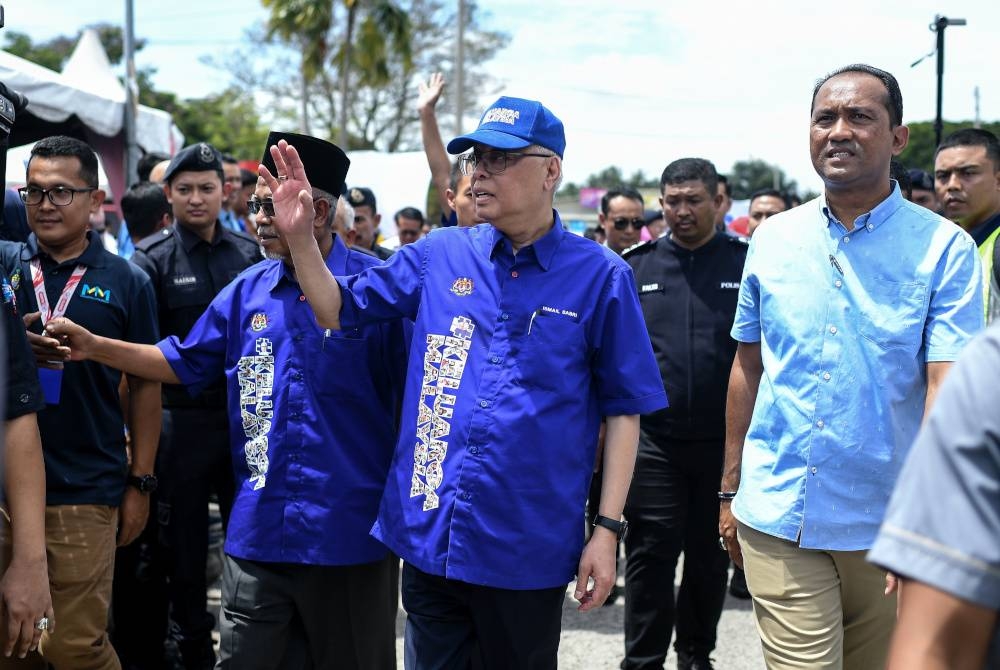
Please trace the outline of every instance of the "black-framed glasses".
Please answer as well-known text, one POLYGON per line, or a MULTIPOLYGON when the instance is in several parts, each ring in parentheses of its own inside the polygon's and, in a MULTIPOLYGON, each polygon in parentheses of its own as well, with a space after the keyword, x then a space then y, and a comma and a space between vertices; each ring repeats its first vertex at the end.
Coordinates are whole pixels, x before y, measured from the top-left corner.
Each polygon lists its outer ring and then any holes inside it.
POLYGON ((630 224, 634 230, 640 230, 644 227, 646 223, 644 218, 634 218, 630 219, 622 217, 613 219, 612 222, 616 231, 623 231, 627 229, 630 224))
POLYGON ((554 154, 515 152, 510 152, 499 150, 489 150, 477 155, 474 151, 458 157, 459 166, 463 175, 470 176, 478 165, 482 165, 483 169, 490 175, 500 175, 514 162, 523 157, 536 157, 551 158, 554 154))
POLYGON ((62 207, 71 204, 76 193, 88 193, 98 189, 95 187, 77 188, 73 188, 62 186, 56 186, 50 189, 46 189, 30 186, 17 189, 23 203, 27 206, 36 206, 42 204, 43 198, 47 196, 51 204, 55 206, 62 207))
POLYGON ((272 198, 258 199, 255 195, 246 202, 250 214, 256 215, 262 211, 263 211, 265 215, 271 218, 275 217, 275 212, 272 198))

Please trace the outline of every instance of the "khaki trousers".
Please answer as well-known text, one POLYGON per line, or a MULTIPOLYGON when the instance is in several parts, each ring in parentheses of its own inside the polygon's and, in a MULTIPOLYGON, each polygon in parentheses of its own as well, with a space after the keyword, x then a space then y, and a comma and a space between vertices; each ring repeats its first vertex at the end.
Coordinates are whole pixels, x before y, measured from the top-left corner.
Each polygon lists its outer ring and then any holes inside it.
MULTIPOLYGON (((46 547, 50 587, 56 626, 54 634, 43 633, 38 653, 31 653, 24 659, 7 659, 0 656, 0 669, 15 668, 19 670, 45 668, 46 661, 56 670, 120 670, 121 666, 107 636, 108 609, 110 603, 118 517, 116 508, 96 505, 64 505, 46 507, 46 547)), ((5 556, 10 557, 9 526, 0 535, 5 556)))
POLYGON ((884 596, 885 572, 865 561, 866 551, 830 551, 803 549, 795 543, 760 532, 740 523, 738 527, 738 537, 743 554, 748 587, 753 599, 753 606, 766 664, 769 670, 808 669, 880 670, 885 667, 890 639, 895 621, 896 596, 884 596))

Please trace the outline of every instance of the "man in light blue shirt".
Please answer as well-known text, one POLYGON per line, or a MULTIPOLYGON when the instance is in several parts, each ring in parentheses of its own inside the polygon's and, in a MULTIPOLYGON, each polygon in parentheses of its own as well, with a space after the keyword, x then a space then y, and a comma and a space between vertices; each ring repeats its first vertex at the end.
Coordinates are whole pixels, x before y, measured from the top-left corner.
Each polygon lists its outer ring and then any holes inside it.
POLYGON ((732 335, 739 343, 728 390, 726 464, 721 486, 720 535, 736 564, 744 561, 768 668, 883 668, 895 610, 895 598, 882 597, 882 573, 863 559, 877 532, 897 473, 944 373, 968 339, 983 326, 979 266, 973 241, 951 222, 904 200, 897 184, 889 179, 889 161, 905 148, 909 131, 902 123, 902 98, 893 75, 866 65, 852 65, 828 75, 814 90, 810 127, 812 164, 826 185, 823 197, 775 217, 752 238, 732 335))

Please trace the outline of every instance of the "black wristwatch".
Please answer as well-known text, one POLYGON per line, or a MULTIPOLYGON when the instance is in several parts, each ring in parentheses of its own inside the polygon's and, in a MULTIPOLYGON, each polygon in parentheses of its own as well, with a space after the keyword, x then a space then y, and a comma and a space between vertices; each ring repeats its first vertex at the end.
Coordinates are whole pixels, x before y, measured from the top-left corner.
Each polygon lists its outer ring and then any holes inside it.
POLYGON ((624 519, 619 521, 600 515, 596 515, 593 520, 592 526, 601 526, 614 532, 617 536, 617 541, 622 542, 626 536, 628 528, 628 522, 624 519))
POLYGON ((152 474, 147 474, 140 476, 129 474, 127 477, 127 484, 136 488, 140 493, 147 494, 154 492, 157 488, 158 484, 158 480, 156 476, 152 474))

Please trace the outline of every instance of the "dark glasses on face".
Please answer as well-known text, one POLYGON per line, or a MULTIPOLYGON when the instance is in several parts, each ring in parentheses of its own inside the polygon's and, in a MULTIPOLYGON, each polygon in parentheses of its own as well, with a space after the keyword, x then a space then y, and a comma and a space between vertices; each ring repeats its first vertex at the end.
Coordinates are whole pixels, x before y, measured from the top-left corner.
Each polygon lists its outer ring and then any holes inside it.
POLYGON ((269 217, 274 217, 275 213, 272 198, 266 198, 262 200, 254 196, 247 201, 248 210, 251 214, 255 215, 262 211, 269 217))
POLYGON ((626 230, 630 224, 635 230, 641 230, 645 225, 645 218, 635 218, 631 219, 625 218, 617 218, 612 221, 615 230, 622 231, 626 230))

